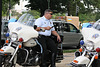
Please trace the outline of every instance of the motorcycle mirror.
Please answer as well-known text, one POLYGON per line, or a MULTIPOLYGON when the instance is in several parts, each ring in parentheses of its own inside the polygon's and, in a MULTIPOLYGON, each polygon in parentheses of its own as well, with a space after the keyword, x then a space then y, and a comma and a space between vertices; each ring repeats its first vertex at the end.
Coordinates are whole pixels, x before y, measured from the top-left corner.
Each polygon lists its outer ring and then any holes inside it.
POLYGON ((34 29, 38 28, 37 27, 37 25, 34 25, 34 29))
POLYGON ((80 30, 75 31, 78 33, 80 33, 80 30))

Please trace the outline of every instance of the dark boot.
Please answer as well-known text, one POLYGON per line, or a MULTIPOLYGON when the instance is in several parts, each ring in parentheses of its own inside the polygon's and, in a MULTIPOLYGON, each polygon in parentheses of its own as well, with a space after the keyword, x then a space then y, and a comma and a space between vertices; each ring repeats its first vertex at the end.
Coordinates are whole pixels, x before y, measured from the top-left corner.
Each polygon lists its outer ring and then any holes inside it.
POLYGON ((41 64, 40 67, 47 67, 47 65, 45 64, 41 64))
POLYGON ((53 53, 51 59, 51 67, 56 67, 55 63, 55 59, 56 57, 55 53, 53 53))
POLYGON ((45 54, 43 53, 42 55, 40 67, 47 67, 45 54))

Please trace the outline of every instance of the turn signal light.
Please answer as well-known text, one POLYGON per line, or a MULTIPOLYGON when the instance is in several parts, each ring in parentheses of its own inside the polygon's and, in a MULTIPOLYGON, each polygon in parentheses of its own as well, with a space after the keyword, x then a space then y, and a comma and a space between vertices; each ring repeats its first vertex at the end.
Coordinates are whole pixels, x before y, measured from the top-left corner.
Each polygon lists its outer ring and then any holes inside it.
POLYGON ((98 56, 96 54, 94 58, 97 59, 98 59, 98 56))
POLYGON ((19 41, 22 42, 23 40, 23 38, 19 38, 19 41))
POLYGON ((82 48, 80 48, 79 51, 82 52, 82 48))
POLYGON ((78 61, 76 60, 72 61, 75 63, 78 63, 78 61))
POLYGON ((20 48, 23 46, 19 45, 19 49, 20 48))
POLYGON ((7 41, 6 39, 6 43, 9 43, 8 39, 7 41))
POLYGON ((100 52, 100 48, 96 48, 96 52, 100 52))
POLYGON ((3 54, 6 55, 8 54, 3 54))
POLYGON ((5 51, 1 49, 0 49, 0 51, 5 51))

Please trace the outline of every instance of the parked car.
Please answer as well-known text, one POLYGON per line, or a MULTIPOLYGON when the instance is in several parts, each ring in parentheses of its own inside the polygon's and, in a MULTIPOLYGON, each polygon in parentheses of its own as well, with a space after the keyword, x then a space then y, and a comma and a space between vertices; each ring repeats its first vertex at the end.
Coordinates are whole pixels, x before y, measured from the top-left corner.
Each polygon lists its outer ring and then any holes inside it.
POLYGON ((1 45, 3 45, 6 39, 5 33, 6 34, 8 30, 8 20, 2 20, 1 33, 1 45))
POLYGON ((80 40, 84 39, 83 38, 82 34, 81 34, 79 29, 78 29, 71 23, 69 23, 65 21, 55 21, 53 20, 54 25, 55 29, 58 33, 59 34, 64 36, 63 45, 63 47, 76 46, 78 49, 80 46, 79 42, 80 44, 80 40))

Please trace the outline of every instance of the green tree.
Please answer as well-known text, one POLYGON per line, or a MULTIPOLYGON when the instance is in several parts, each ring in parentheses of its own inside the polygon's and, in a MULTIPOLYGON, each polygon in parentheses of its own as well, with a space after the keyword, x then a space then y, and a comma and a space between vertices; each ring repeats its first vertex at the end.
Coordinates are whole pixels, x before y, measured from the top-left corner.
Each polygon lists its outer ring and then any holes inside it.
POLYGON ((87 22, 91 21, 95 21, 96 14, 92 13, 93 14, 89 13, 91 14, 80 14, 79 17, 81 22, 85 21, 89 21, 87 22))
MULTIPOLYGON (((100 1, 100 0, 82 0, 84 2, 81 2, 81 0, 54 0, 50 0, 50 10, 51 8, 54 12, 59 13, 57 12, 62 13, 63 13, 67 12, 69 16, 70 15, 76 15, 76 5, 79 6, 79 14, 82 13, 83 13, 83 14, 92 12, 95 8, 99 8, 98 9, 100 8, 100 3, 99 5, 100 1), (62 6, 65 6, 65 8, 60 7, 62 6), (92 5, 93 8, 91 8, 92 5)), ((29 0, 29 2, 30 4, 26 6, 26 7, 30 8, 30 6, 32 10, 39 10, 41 14, 41 17, 43 15, 44 11, 44 10, 48 8, 48 0, 29 0)))
MULTIPOLYGON (((29 2, 30 4, 26 6, 26 7, 30 8, 31 6, 31 10, 39 10, 41 14, 41 17, 44 13, 44 10, 47 9, 48 9, 48 0, 29 0, 29 2)), ((51 0, 53 1, 50 0, 50 9, 54 10, 55 12, 59 12, 66 11, 66 9, 62 9, 61 7, 62 3, 61 1, 63 0, 51 0)))
POLYGON ((2 15, 4 16, 8 15, 9 9, 9 8, 12 9, 15 4, 20 2, 18 1, 20 0, 2 0, 2 15), (9 6, 10 3, 10 8, 9 6))
POLYGON ((100 19, 100 13, 99 10, 96 14, 96 18, 95 19, 96 21, 100 19))

